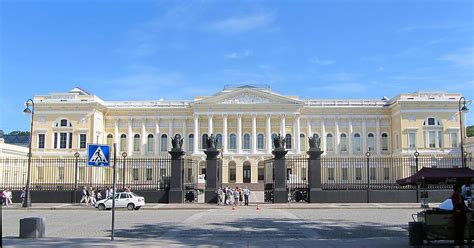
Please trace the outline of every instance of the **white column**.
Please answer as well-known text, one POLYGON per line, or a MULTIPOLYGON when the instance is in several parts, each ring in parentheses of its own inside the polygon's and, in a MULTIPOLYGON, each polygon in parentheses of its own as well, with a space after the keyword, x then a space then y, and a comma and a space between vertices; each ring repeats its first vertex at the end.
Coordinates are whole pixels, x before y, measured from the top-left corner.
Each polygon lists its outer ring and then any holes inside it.
POLYGON ((168 128, 168 132, 169 132, 167 141, 168 145, 168 150, 171 150, 171 138, 174 137, 173 123, 174 123, 173 119, 169 119, 168 128))
POLYGON ((237 125, 238 123, 237 132, 237 153, 240 154, 242 153, 242 114, 238 114, 237 119, 237 125))
POLYGON ((193 149, 193 153, 196 154, 198 153, 199 148, 198 143, 199 145, 199 120, 198 115, 194 115, 194 134, 193 149))
POLYGON ((339 125, 338 119, 336 116, 335 121, 335 140, 334 138, 335 142, 335 154, 339 154, 340 146, 340 142, 339 125))
POLYGON ((146 118, 142 119, 141 134, 141 155, 144 156, 146 151, 146 143, 147 139, 146 134, 146 118))
POLYGON ((352 155, 353 153, 353 129, 352 118, 349 118, 349 133, 348 144, 349 154, 352 155))
POLYGON ((312 126, 311 119, 308 118, 307 121, 307 135, 308 139, 310 136, 311 138, 313 133, 312 130, 312 126))
POLYGON ((272 145, 271 128, 271 115, 269 114, 267 114, 266 119, 266 144, 267 152, 265 153, 271 154, 272 145))
POLYGON ((211 134, 213 134, 213 115, 208 115, 208 135, 210 138, 211 134))
POLYGON ((257 142, 256 125, 256 114, 253 114, 252 117, 252 153, 255 154, 256 154, 257 150, 257 142))
POLYGON ((118 152, 120 149, 119 144, 120 146, 119 141, 119 119, 115 119, 114 136, 114 142, 116 145, 118 149, 117 148, 118 152))
POLYGON ((132 156, 133 154, 133 141, 132 124, 132 119, 129 119, 128 124, 128 148, 127 150, 128 156, 132 156))
POLYGON ((326 134, 325 123, 324 119, 321 119, 321 147, 322 151, 326 152, 326 134))
POLYGON ((296 121, 295 127, 296 125, 295 132, 295 142, 296 154, 300 154, 301 153, 300 134, 301 133, 300 128, 300 115, 296 115, 295 118, 295 123, 296 121))
POLYGON ((182 137, 183 139, 182 150, 187 152, 188 137, 187 136, 187 121, 186 117, 183 121, 182 126, 182 137))
POLYGON ((226 155, 228 147, 227 141, 228 137, 227 120, 228 116, 227 115, 223 115, 223 135, 222 137, 223 153, 225 153, 226 155))
POLYGON ((366 118, 363 118, 362 122, 363 126, 363 132, 361 136, 362 136, 361 138, 362 144, 361 151, 364 153, 368 151, 367 142, 367 133, 366 122, 366 118))
POLYGON ((377 118, 376 121, 376 153, 379 154, 380 154, 381 150, 381 142, 380 125, 380 118, 377 118))
POLYGON ((159 121, 161 120, 157 119, 155 125, 155 142, 154 146, 155 144, 154 150, 155 148, 155 155, 158 156, 160 151, 159 140, 160 142, 160 134, 159 121))
POLYGON ((285 139, 286 131, 286 125, 285 120, 286 116, 285 114, 281 114, 280 119, 280 133, 283 139, 284 137, 285 139))

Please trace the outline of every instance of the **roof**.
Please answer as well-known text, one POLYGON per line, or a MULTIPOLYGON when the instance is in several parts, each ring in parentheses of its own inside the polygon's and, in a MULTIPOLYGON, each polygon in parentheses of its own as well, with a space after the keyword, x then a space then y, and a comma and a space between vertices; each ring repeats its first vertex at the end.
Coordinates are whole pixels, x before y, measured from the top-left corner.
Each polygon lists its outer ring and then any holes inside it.
POLYGON ((405 185, 430 184, 448 183, 452 184, 457 183, 463 183, 470 180, 474 179, 474 170, 467 168, 430 168, 424 167, 412 176, 405 178, 397 180, 397 184, 404 186, 405 185))

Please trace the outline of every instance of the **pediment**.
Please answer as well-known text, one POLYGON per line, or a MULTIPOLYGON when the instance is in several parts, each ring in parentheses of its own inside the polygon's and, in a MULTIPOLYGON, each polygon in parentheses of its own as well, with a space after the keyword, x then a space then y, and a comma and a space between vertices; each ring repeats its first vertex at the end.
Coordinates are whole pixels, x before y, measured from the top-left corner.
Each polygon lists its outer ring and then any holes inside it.
POLYGON ((213 96, 206 98, 196 102, 196 104, 220 104, 224 105, 229 104, 241 104, 245 105, 262 104, 268 105, 269 104, 302 104, 302 102, 298 100, 291 99, 268 91, 263 91, 256 89, 247 88, 243 89, 234 90, 229 92, 222 92, 213 96))

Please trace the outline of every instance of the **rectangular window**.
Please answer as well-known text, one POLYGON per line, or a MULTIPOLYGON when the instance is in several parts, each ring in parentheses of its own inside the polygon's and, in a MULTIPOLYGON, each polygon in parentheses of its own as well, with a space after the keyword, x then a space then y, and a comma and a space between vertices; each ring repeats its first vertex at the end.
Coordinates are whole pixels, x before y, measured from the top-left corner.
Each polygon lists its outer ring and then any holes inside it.
POLYGON ((359 167, 355 169, 355 172, 356 180, 360 181, 361 179, 362 181, 362 168, 359 167))
POLYGON ((65 149, 66 148, 67 140, 67 133, 60 133, 60 147, 61 149, 65 149))
POLYGON ((233 183, 235 183, 236 179, 236 168, 230 168, 229 171, 229 181, 233 183))
POLYGON ((369 172, 370 174, 370 180, 376 180, 376 169, 375 167, 371 167, 369 172))
POLYGON ((133 168, 132 170, 132 174, 133 180, 137 181, 138 179, 139 181, 139 169, 137 168, 133 168))
POLYGON ((435 148, 436 146, 436 132, 434 131, 429 131, 428 134, 429 148, 435 148))
POLYGON ((384 171, 384 180, 389 180, 389 168, 384 168, 383 173, 384 171))
POLYGON ((441 147, 439 148, 443 147, 443 135, 442 131, 438 131, 438 147, 441 147))
POLYGON ((66 127, 67 125, 67 120, 63 119, 61 121, 61 127, 66 127))
POLYGON ((38 148, 40 149, 44 149, 45 147, 45 134, 38 134, 38 148))
POLYGON ((452 132, 450 133, 450 137, 451 147, 454 148, 458 148, 459 144, 458 139, 458 133, 456 132, 452 132))
POLYGON ((58 180, 64 180, 64 176, 65 168, 64 166, 59 166, 58 169, 58 180))
POLYGON ((341 173, 342 179, 343 181, 347 181, 348 179, 348 169, 349 168, 345 167, 343 169, 342 167, 341 173))
POLYGON ((409 148, 411 149, 415 149, 416 147, 416 133, 412 132, 410 132, 409 135, 409 148))
POLYGON ((54 149, 58 148, 57 147, 58 135, 58 133, 54 133, 54 149))
POLYGON ((334 168, 328 168, 328 180, 334 180, 334 168))
POLYGON ((146 180, 150 181, 151 180, 152 180, 153 169, 151 168, 146 168, 146 180))
POLYGON ((86 136, 87 138, 86 134, 80 134, 80 147, 78 148, 83 149, 87 148, 86 147, 86 136))
POLYGON ((73 140, 72 135, 74 134, 70 133, 69 134, 69 140, 68 144, 69 142, 68 146, 69 144, 68 148, 71 149, 72 147, 72 142, 73 140))
POLYGON ((264 181, 264 168, 258 168, 258 180, 260 181, 264 181))

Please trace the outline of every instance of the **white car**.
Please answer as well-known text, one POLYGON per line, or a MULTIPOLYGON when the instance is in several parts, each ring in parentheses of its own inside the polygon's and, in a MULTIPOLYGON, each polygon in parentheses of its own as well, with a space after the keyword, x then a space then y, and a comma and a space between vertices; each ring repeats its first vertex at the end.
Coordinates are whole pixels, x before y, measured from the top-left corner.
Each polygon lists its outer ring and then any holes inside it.
MULTIPOLYGON (((115 207, 118 208, 126 207, 129 210, 138 210, 143 206, 145 205, 145 201, 144 197, 139 196, 134 193, 130 192, 117 192, 115 195, 115 207)), ((111 209, 112 207, 112 200, 113 202, 112 196, 107 199, 104 199, 96 202, 95 207, 99 209, 100 210, 111 209)))

